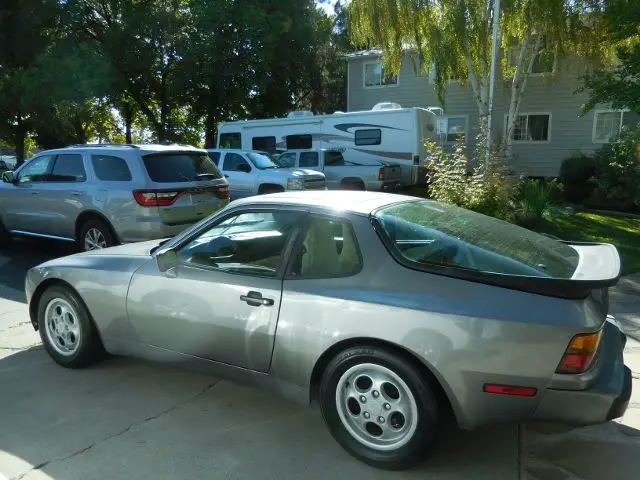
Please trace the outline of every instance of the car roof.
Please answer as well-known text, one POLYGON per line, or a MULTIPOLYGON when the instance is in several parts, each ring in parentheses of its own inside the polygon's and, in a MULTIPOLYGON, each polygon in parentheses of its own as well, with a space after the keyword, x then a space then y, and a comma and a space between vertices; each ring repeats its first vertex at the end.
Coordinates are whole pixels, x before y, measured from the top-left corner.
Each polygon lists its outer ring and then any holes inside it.
POLYGON ((373 211, 381 207, 397 203, 420 200, 419 198, 396 194, 380 192, 339 190, 321 190, 317 191, 286 192, 255 196, 233 201, 232 205, 245 206, 281 205, 304 206, 320 209, 340 210, 361 215, 368 215, 373 211))
POLYGON ((55 149, 46 150, 38 153, 57 153, 73 151, 118 151, 139 152, 143 154, 150 153, 188 151, 205 153, 204 149, 198 148, 190 145, 174 144, 90 144, 77 144, 55 149))

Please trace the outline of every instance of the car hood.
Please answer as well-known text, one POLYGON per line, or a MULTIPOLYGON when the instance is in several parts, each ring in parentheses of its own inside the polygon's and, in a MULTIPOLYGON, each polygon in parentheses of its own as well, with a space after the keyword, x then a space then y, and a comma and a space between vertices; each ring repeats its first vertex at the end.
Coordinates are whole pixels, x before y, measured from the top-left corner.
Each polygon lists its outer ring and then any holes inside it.
POLYGON ((150 256, 152 249, 168 239, 159 239, 155 240, 133 243, 102 249, 79 253, 75 256, 150 256))

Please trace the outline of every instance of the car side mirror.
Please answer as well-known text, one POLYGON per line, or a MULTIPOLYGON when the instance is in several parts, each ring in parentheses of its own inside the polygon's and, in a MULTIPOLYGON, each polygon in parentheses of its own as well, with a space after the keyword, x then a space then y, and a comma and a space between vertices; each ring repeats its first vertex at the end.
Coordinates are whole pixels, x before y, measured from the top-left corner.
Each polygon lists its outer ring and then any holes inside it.
POLYGON ((160 272, 165 273, 169 276, 175 277, 176 275, 175 269, 177 265, 178 261, 177 253, 174 249, 170 249, 159 253, 156 257, 156 261, 158 268, 160 272))
POLYGON ((16 177, 14 172, 12 171, 6 171, 2 173, 2 181, 6 183, 10 183, 14 184, 16 181, 16 177))

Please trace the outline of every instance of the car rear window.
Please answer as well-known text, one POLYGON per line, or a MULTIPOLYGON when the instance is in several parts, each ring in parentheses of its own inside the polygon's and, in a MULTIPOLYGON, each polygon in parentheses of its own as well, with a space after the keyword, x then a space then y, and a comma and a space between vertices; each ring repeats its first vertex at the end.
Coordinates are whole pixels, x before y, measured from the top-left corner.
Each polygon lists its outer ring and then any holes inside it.
POLYGON ((193 182, 191 181, 209 180, 222 178, 222 174, 217 167, 206 153, 197 153, 184 152, 180 153, 171 153, 153 154, 145 155, 143 159, 145 167, 152 181, 160 183, 193 182))
POLYGON ((500 220, 457 207, 426 200, 395 204, 376 210, 374 217, 383 229, 382 233, 395 255, 405 262, 426 267, 433 265, 468 269, 491 273, 559 278, 571 278, 577 267, 579 259, 577 249, 548 237, 500 220))

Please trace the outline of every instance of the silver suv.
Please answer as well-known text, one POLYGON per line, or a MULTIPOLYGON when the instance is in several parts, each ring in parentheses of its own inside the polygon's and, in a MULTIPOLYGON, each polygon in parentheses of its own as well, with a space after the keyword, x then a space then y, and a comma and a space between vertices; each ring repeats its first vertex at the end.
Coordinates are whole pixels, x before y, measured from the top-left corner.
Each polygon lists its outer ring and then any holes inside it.
POLYGON ((122 243, 141 241, 173 236, 192 224, 227 205, 230 197, 228 182, 204 150, 188 146, 168 145, 122 145, 88 144, 41 152, 28 161, 15 171, 5 172, 0 183, 0 243, 7 243, 15 234, 74 242, 83 250, 92 250, 122 243))

